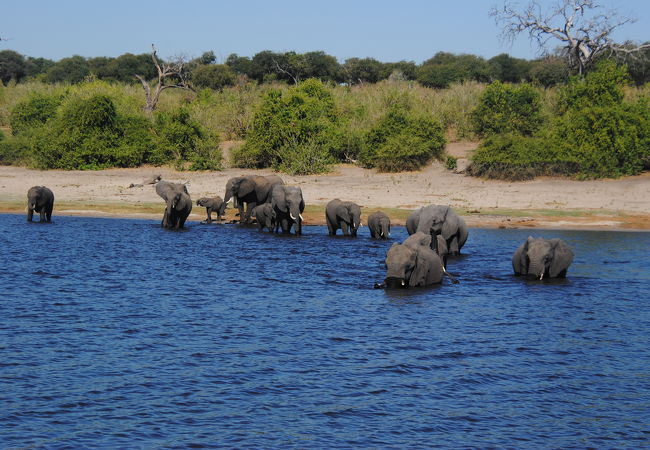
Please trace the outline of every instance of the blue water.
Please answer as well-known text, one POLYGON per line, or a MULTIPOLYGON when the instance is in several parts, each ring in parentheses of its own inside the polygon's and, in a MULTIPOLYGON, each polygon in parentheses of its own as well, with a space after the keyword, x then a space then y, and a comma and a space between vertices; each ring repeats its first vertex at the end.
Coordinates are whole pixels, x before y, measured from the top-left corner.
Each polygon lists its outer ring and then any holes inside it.
POLYGON ((406 237, 404 228, 394 227, 391 242, 372 241, 363 227, 358 238, 329 238, 325 227, 306 227, 303 236, 276 236, 233 225, 190 225, 182 232, 161 230, 158 221, 64 217, 55 215, 53 224, 27 223, 23 215, 0 215, 0 249, 3 261, 0 273, 0 447, 107 447, 251 447, 264 448, 409 447, 637 447, 650 446, 650 233, 472 229, 463 256, 450 260, 448 269, 459 277, 461 284, 394 292, 371 289, 384 278, 383 260, 389 245, 406 237), (525 281, 512 275, 510 257, 518 245, 529 235, 564 238, 576 255, 566 280, 554 282, 525 281))

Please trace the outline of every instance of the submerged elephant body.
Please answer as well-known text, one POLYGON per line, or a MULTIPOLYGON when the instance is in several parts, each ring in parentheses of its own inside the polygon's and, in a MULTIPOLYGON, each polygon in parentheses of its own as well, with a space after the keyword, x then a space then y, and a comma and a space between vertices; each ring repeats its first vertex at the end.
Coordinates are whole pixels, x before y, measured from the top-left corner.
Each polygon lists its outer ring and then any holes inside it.
POLYGON ((51 222, 52 210, 53 212, 54 194, 50 189, 44 186, 33 186, 28 191, 27 196, 28 200, 27 209, 27 220, 31 222, 33 219, 33 213, 36 212, 40 214, 40 222, 51 222))
POLYGON ((431 205, 421 208, 415 211, 407 218, 406 227, 409 234, 413 234, 416 232, 423 232, 432 236, 432 249, 436 251, 438 242, 435 236, 441 235, 447 243, 447 253, 453 255, 459 254, 468 237, 468 228, 464 220, 455 213, 450 207, 441 205, 431 205))
POLYGON ((305 205, 302 194, 302 190, 297 187, 282 184, 274 186, 271 197, 271 204, 276 217, 276 233, 280 228, 284 234, 289 234, 295 224, 295 231, 298 235, 302 234, 302 226, 303 218, 301 213, 304 211, 305 205))
POLYGON ((545 278, 558 278, 565 277, 566 273, 574 258, 574 254, 566 243, 562 240, 557 238, 549 239, 529 237, 514 253, 512 259, 513 268, 515 275, 522 275, 537 278, 541 280, 545 278))
POLYGON ((368 216, 368 228, 369 228, 371 237, 377 239, 388 239, 390 236, 390 226, 391 224, 390 219, 384 212, 378 211, 368 216))
POLYGON ((361 224, 360 218, 361 214, 361 208, 355 203, 338 199, 334 199, 326 205, 326 219, 329 235, 336 235, 336 231, 341 228, 343 235, 357 236, 357 231, 361 224))
POLYGON ((263 231, 265 227, 269 232, 273 232, 275 228, 276 224, 276 216, 273 208, 270 203, 266 203, 256 206, 252 211, 252 215, 256 218, 260 231, 263 231))
POLYGON ((385 260, 387 272, 384 283, 386 288, 393 288, 427 286, 440 283, 445 273, 442 260, 438 254, 430 248, 432 239, 430 235, 420 232, 416 232, 400 244, 396 243, 389 249, 385 260))
POLYGON ((233 199, 233 206, 239 209, 240 223, 247 223, 250 219, 253 208, 258 205, 271 201, 271 195, 273 188, 277 185, 284 185, 283 180, 278 176, 274 175, 264 176, 250 175, 248 176, 235 177, 228 180, 222 207, 220 214, 223 215, 226 205, 231 198, 233 199), (246 209, 244 211, 244 205, 246 205, 246 209))
POLYGON ((213 197, 203 197, 197 200, 196 204, 199 206, 205 207, 207 215, 206 223, 212 223, 212 211, 216 212, 217 216, 217 220, 220 221, 223 219, 223 210, 225 210, 224 203, 221 197, 217 196, 213 197))
POLYGON ((165 181, 161 181, 156 184, 156 192, 167 203, 161 224, 163 228, 174 229, 178 229, 183 228, 187 218, 191 212, 192 206, 192 202, 185 185, 165 181))

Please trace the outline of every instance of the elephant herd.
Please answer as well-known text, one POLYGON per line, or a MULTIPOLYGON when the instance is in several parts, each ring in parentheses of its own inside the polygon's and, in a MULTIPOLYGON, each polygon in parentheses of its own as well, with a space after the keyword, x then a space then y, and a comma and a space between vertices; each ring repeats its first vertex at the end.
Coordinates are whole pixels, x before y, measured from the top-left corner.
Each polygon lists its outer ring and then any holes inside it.
MULTIPOLYGON (((426 286, 441 283, 444 276, 449 277, 454 284, 458 282, 446 269, 448 255, 458 255, 468 238, 468 228, 464 220, 448 206, 438 205, 428 205, 411 212, 406 221, 406 229, 409 235, 402 243, 395 243, 388 249, 385 260, 386 275, 383 283, 375 284, 375 288, 398 288, 426 286)), ((224 197, 204 197, 197 200, 196 204, 206 208, 207 216, 206 223, 212 222, 212 212, 216 213, 218 222, 223 220, 227 203, 232 199, 233 207, 238 209, 239 222, 243 224, 253 223, 253 217, 262 231, 289 234, 293 230, 298 235, 302 234, 303 215, 305 204, 300 187, 286 185, 279 176, 250 175, 231 178, 227 181, 224 197)), ((513 253, 512 266, 515 274, 539 279, 565 277, 574 255, 566 243, 560 239, 529 238, 513 253)), ((143 184, 155 184, 156 192, 166 203, 161 224, 163 228, 178 230, 183 227, 192 209, 192 202, 185 184, 168 182, 157 176, 144 181, 143 184)), ((355 237, 361 225, 361 207, 353 202, 335 199, 326 204, 325 215, 329 235, 334 236, 340 228, 343 235, 355 237)), ((31 222, 35 211, 40 214, 40 222, 51 222, 54 194, 46 186, 34 186, 28 190, 27 220, 31 222)), ((368 226, 373 239, 389 239, 391 220, 385 213, 380 211, 368 215, 368 226)))

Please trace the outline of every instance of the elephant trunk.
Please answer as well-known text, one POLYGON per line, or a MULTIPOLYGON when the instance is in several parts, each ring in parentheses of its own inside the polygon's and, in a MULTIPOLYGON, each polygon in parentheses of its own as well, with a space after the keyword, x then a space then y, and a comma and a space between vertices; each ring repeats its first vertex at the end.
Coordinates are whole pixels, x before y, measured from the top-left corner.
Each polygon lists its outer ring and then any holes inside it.
POLYGON ((400 277, 396 277, 390 276, 391 277, 386 277, 384 283, 385 287, 389 289, 396 289, 405 288, 409 285, 408 284, 404 278, 400 277))
POLYGON ((546 267, 542 264, 538 263, 533 263, 531 262, 528 268, 528 275, 539 279, 542 280, 546 271, 546 267))

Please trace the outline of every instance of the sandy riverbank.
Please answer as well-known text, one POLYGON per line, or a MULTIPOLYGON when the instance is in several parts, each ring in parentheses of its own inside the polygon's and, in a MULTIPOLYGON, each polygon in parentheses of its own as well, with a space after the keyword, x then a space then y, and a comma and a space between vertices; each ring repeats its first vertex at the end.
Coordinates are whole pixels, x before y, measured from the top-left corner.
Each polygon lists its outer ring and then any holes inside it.
MULTIPOLYGON (((350 165, 337 165, 333 172, 325 175, 295 176, 281 175, 287 184, 301 186, 307 206, 306 224, 324 224, 323 206, 333 198, 355 201, 364 207, 364 216, 375 209, 386 209, 395 224, 403 223, 409 211, 428 204, 447 204, 462 214, 470 226, 511 228, 524 227, 579 229, 650 229, 650 173, 616 180, 581 181, 559 178, 542 178, 525 182, 503 182, 480 179, 449 171, 437 162, 420 171, 395 174, 377 172, 350 165)), ((246 174, 272 174, 270 170, 227 169, 221 172, 178 172, 166 167, 149 167, 95 171, 42 171, 6 166, 0 168, 0 212, 21 213, 25 211, 27 190, 34 185, 45 185, 53 190, 56 198, 54 215, 74 215, 160 218, 165 203, 156 195, 153 185, 129 188, 130 183, 139 183, 150 175, 159 173, 166 180, 188 183, 188 189, 194 201, 203 196, 224 195, 224 187, 230 177, 246 174)), ((463 143, 449 145, 448 152, 462 157, 469 147, 463 143)), ((205 219, 205 209, 195 206, 189 220, 205 219)), ((234 219, 234 211, 229 207, 226 219, 234 219)))

